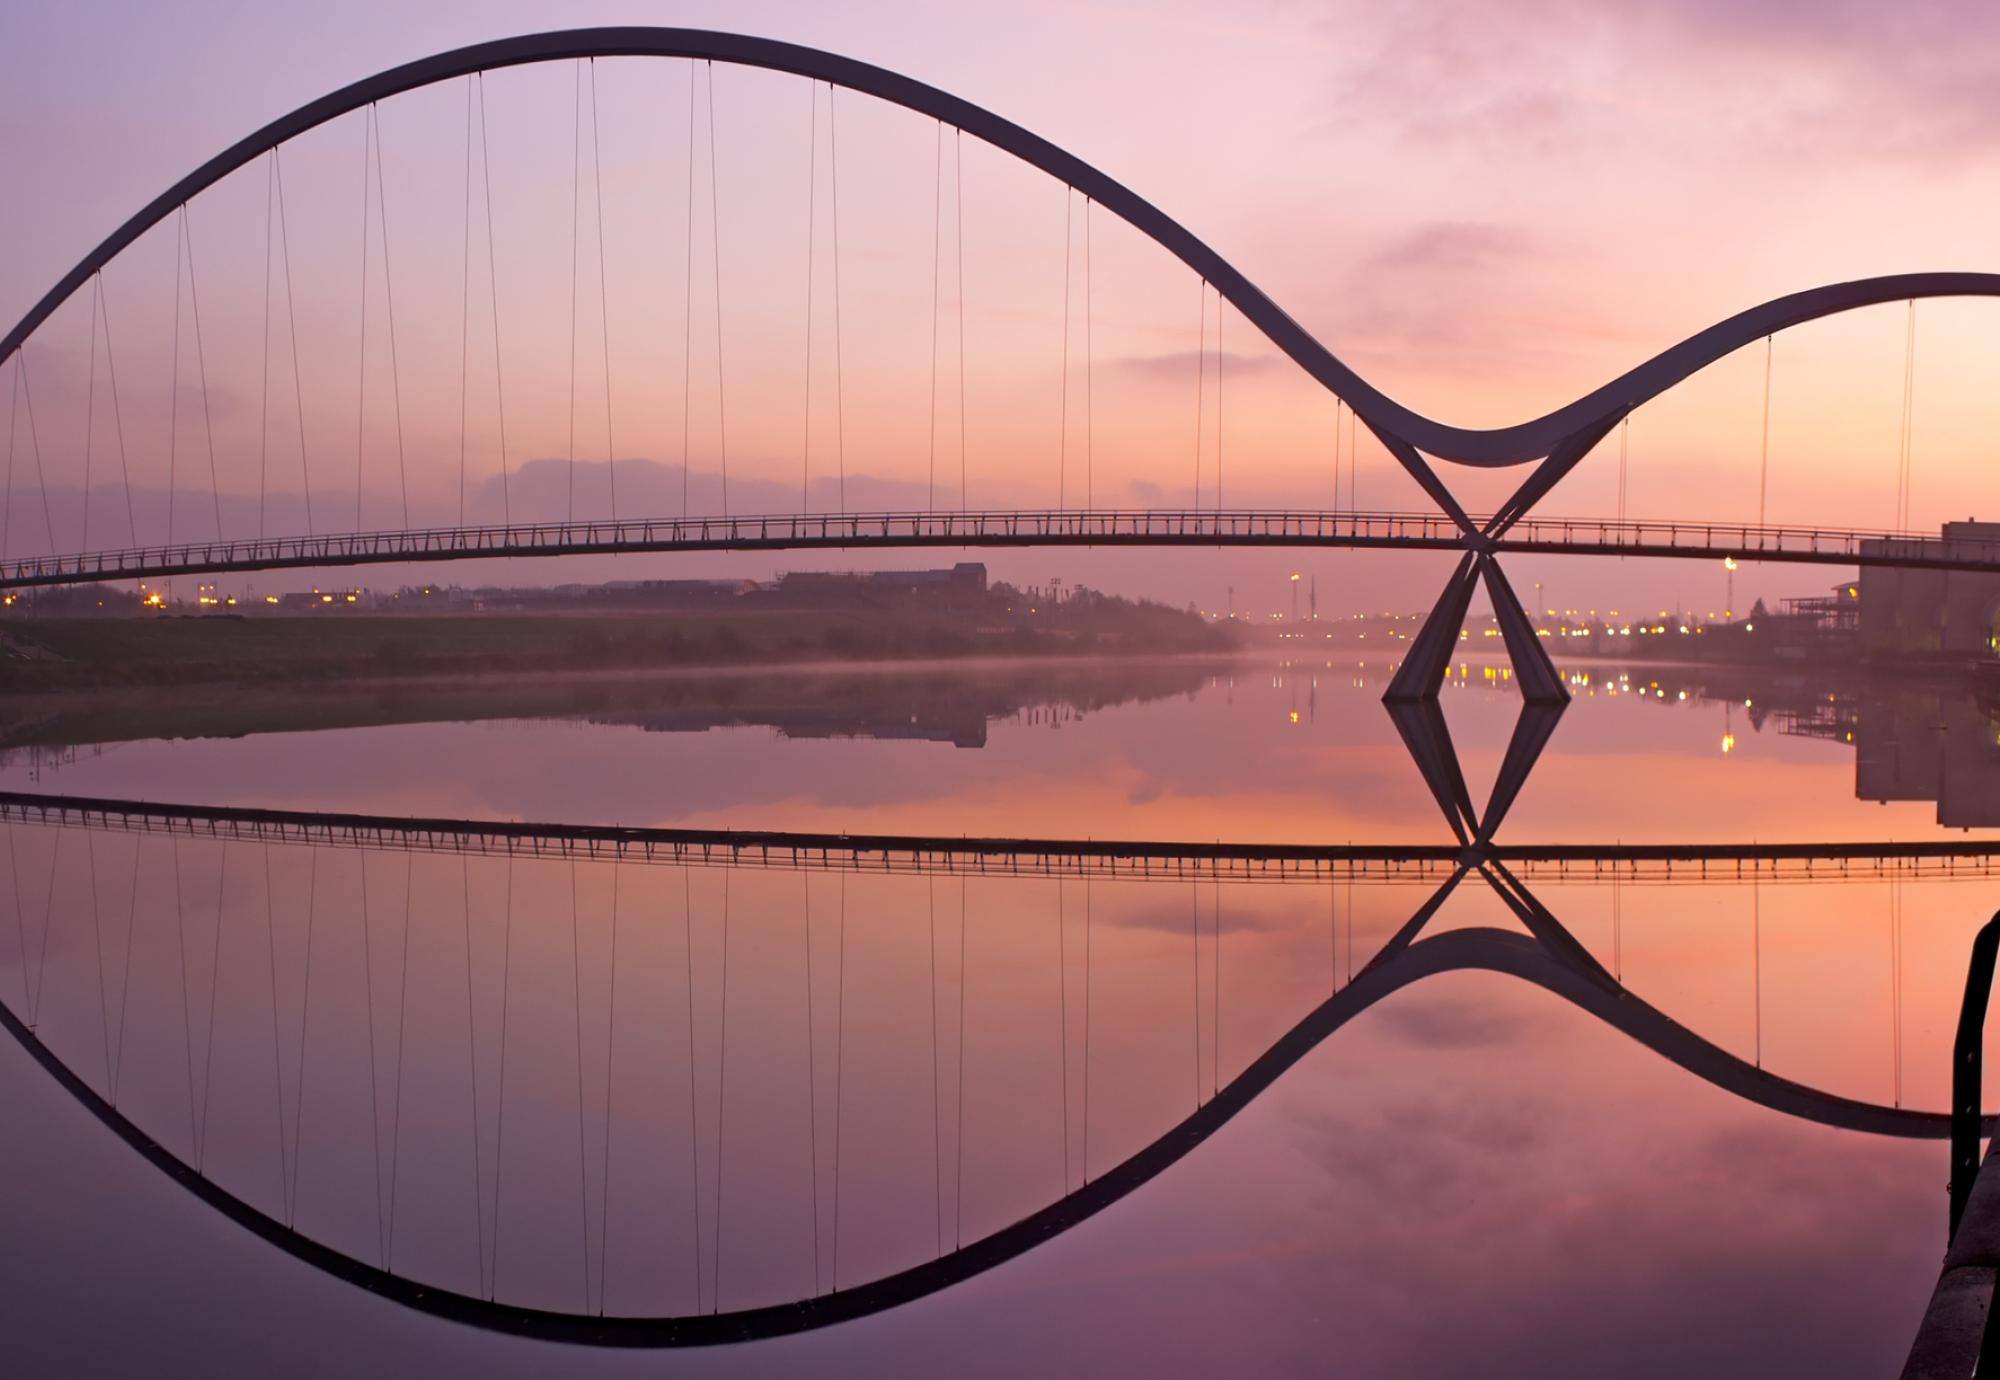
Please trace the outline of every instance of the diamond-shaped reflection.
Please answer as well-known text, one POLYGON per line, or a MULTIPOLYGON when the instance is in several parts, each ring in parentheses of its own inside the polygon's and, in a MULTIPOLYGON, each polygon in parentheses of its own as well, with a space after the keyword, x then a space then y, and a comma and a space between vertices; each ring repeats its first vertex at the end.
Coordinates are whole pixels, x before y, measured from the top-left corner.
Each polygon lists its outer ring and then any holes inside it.
POLYGON ((1518 795, 1570 698, 1513 590, 1489 551, 1474 551, 1462 557, 1384 696, 1385 706, 1458 841, 1483 852, 1518 795), (1438 697, 1475 590, 1484 582, 1524 702, 1484 810, 1475 808, 1438 697))
POLYGON ((1461 844, 1488 846, 1543 751, 1567 705, 1524 700, 1484 809, 1475 808, 1441 705, 1435 697, 1412 701, 1385 701, 1385 707, 1437 803, 1461 844))

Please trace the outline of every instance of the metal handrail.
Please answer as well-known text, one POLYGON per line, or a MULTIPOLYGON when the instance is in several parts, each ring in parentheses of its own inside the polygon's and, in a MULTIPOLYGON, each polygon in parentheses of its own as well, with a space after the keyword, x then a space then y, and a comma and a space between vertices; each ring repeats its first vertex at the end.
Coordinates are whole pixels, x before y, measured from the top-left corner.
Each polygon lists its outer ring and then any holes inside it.
POLYGON ((1980 1168, 1981 1115, 1984 1029, 2000 946, 2000 912, 1996 912, 1973 939, 1952 1057, 1949 1217, 1950 1235, 1955 1238, 1980 1168))

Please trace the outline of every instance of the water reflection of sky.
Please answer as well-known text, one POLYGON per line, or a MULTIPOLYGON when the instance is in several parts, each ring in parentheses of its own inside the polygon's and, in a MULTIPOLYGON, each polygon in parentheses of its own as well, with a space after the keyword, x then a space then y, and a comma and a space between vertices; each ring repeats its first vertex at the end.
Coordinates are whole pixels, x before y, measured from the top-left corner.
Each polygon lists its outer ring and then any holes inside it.
MULTIPOLYGON (((561 719, 495 719, 124 743, 33 772, 41 789, 147 799, 550 820, 831 830, 1296 842, 1416 842, 1441 837, 1434 807, 1380 703, 1380 667, 1246 665, 1104 672, 1101 683, 1067 681, 1039 703, 1031 686, 938 713, 944 732, 984 723, 983 750, 920 738, 793 736, 781 725, 648 713, 644 700, 561 719)), ((1786 731, 1792 720, 1753 712, 1699 673, 1660 667, 1629 673, 1645 696, 1601 670, 1577 694, 1513 811, 1503 836, 1512 842, 1775 841, 1943 837, 1933 804, 1917 798, 1884 805, 1857 800, 1855 747, 1786 731)), ((1520 702, 1470 662, 1470 682, 1449 684, 1443 702, 1468 779, 1481 799, 1494 774, 1520 702)), ((1820 700, 1817 685, 1748 686, 1761 707, 1772 692, 1793 708, 1820 700)), ((1936 734, 1931 712, 1900 717, 1881 737, 1936 734)), ((761 676, 747 693, 773 705, 787 700, 781 678, 761 676)), ((948 681, 886 694, 962 696, 948 681)), ((24 753, 0 778, 21 783, 31 776, 24 753)), ((859 731, 881 732, 880 713, 859 731)))
MULTIPOLYGON (((0 1279, 21 1315, 62 1321, 27 1331, 29 1369, 123 1369, 198 1350, 205 1368, 315 1372, 597 1373, 1061 1369, 1350 1373, 1880 1373, 1905 1350, 1942 1250, 1944 1148, 1805 1125, 1724 1094, 1542 991, 1492 973, 1455 973, 1398 992, 1336 1033, 1214 1137, 1132 1197, 1014 1262, 917 1303, 817 1334, 675 1357, 578 1352, 487 1336, 400 1310, 303 1268, 173 1190, 8 1045, 0 1226, 14 1242, 0 1279)), ((785 1290, 802 1269, 801 1110, 826 1110, 833 973, 845 980, 846 1268, 866 1275, 923 1254, 953 1132, 934 1144, 931 1043, 967 1003, 967 1228, 988 1229, 1051 1200, 1081 1161, 1077 1000, 1090 974, 1097 1170, 1184 1116, 1202 1067, 1225 1080, 1356 968, 1423 898, 1419 888, 1226 888, 1219 897, 1161 883, 1096 886, 1089 970, 1078 950, 1081 885, 1025 881, 974 882, 967 961, 960 967, 950 879, 933 961, 923 878, 850 881, 843 942, 836 880, 773 872, 733 875, 728 1170, 739 1187, 725 1290, 785 1290), (809 1028, 800 1009, 807 886, 819 1007, 809 1028)), ((1445 830, 1365 676, 1242 665, 1135 693, 1058 696, 993 717, 984 751, 933 740, 785 736, 766 723, 667 733, 630 723, 518 718, 124 744, 41 769, 37 788, 113 796, 397 812, 949 833, 1439 842, 1445 830)), ((574 937, 561 864, 523 865, 515 896, 515 1102, 523 1179, 509 1271, 556 1303, 574 1289, 577 1106, 588 1107, 587 1161, 618 1086, 611 1299, 674 1298, 689 1225, 668 1200, 684 1174, 682 1097, 718 1098, 721 878, 698 872, 683 931, 670 869, 624 869, 617 1080, 596 1064, 609 1024, 608 877, 585 868, 574 937)), ((1965 946, 1994 891, 1968 883, 1782 886, 1546 886, 1540 898, 1633 992, 1725 1050, 1841 1096, 1937 1108, 1965 946)), ((1858 802, 1848 745, 1749 728, 1739 705, 1582 693, 1508 821, 1511 840, 1940 837, 1930 802, 1858 802)), ((130 1109, 187 1138, 171 906, 180 898, 200 1011, 204 958, 215 963, 219 1031, 214 1173, 268 1178, 270 1046, 257 926, 269 924, 278 1006, 294 1015, 305 858, 278 854, 275 918, 263 920, 251 856, 185 844, 178 889, 157 839, 140 881, 130 1109)), ((461 1200, 466 964, 475 965, 479 1036, 492 1035, 501 875, 487 859, 456 894, 449 858, 412 864, 406 1246, 419 1264, 461 1200)), ((305 1121, 320 1226, 363 1255, 375 1237, 365 1168, 366 1034, 394 1027, 360 1011, 358 975, 392 973, 404 858, 321 856, 317 1117, 305 1121)), ((11 866, 29 924, 51 915, 41 1031, 90 1077, 101 1053, 85 863, 74 834, 18 829, 11 866)), ((1519 702, 1476 681, 1444 702, 1477 796, 1491 777, 1519 702)), ((1514 923, 1476 881, 1453 894, 1432 928, 1514 923)), ((0 984, 23 985, 33 944, 0 942, 0 984)), ((90 855, 106 877, 131 885, 129 837, 90 855)), ((465 1262, 440 1250, 440 1284, 465 1262)))

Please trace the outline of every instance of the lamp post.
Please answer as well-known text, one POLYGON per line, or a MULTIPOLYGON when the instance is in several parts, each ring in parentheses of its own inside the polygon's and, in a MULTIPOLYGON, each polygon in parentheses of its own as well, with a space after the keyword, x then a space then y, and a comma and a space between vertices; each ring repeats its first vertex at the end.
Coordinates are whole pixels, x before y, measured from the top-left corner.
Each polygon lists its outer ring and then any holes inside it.
POLYGON ((1289 578, 1291 589, 1291 610, 1290 621, 1295 625, 1298 621, 1298 603, 1300 574, 1294 571, 1289 578))

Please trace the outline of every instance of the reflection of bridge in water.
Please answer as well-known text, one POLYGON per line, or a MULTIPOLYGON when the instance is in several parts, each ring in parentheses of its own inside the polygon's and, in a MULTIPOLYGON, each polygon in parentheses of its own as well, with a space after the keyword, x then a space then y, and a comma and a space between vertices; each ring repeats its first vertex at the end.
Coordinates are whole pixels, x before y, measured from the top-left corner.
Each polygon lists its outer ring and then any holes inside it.
MULTIPOLYGON (((50 849, 38 964, 27 927, 22 928, 22 1009, 0 1006, 0 1023, 71 1095, 155 1166, 231 1220, 316 1268, 414 1309, 501 1332, 610 1345, 699 1345, 808 1329, 892 1307, 977 1275, 1092 1217, 1157 1177, 1219 1130, 1311 1051, 1373 1006, 1417 982, 1450 972, 1479 971, 1505 975, 1545 990, 1721 1090, 1790 1117, 1869 1134, 1940 1139, 1949 1133, 1948 1114, 1873 1103, 1824 1091, 1773 1072, 1716 1045, 1620 984, 1528 887, 1498 849, 1480 861, 1451 861, 1444 850, 1274 850, 1054 843, 1026 847, 1018 842, 835 840, 811 836, 745 835, 726 841, 692 831, 600 830, 289 814, 285 812, 191 808, 12 794, 0 799, 18 889, 40 846, 50 849), (819 1249, 814 1249, 815 1289, 799 1298, 724 1308, 719 1293, 704 1296, 704 1307, 666 1315, 604 1315, 604 1275, 585 1267, 585 1307, 569 1310, 509 1297, 498 1288, 498 1257, 488 1258, 489 1241, 499 1233, 501 1199, 494 1197, 489 1213, 479 1184, 466 1184, 458 1193, 480 1199, 480 1288, 463 1288, 395 1259, 398 1242, 404 1261, 442 1259, 449 1243, 432 1237, 440 1228, 406 1205, 403 1234, 379 1238, 379 1257, 353 1244, 369 1234, 338 1218, 301 1224, 298 1191, 300 1130, 287 1127, 287 1061, 279 1038, 278 913, 295 927, 299 913, 329 909, 317 874, 334 870, 311 861, 327 848, 363 850, 360 913, 325 914, 321 947, 332 953, 341 943, 340 931, 358 921, 363 937, 383 922, 368 915, 368 854, 391 851, 497 853, 506 857, 507 948, 514 947, 515 864, 568 867, 572 909, 579 865, 594 867, 598 884, 621 863, 648 862, 680 873, 686 888, 694 875, 745 863, 766 870, 830 871, 861 880, 901 867, 954 870, 966 884, 990 876, 992 885, 1017 887, 1060 878, 1151 883, 1140 892, 1186 884, 1195 899, 1190 941, 1195 974, 1194 1026, 1196 1106, 1192 1112, 1149 1133, 1140 1147, 1100 1174, 1090 1172, 1087 1128, 1082 1181, 1069 1175, 1070 1131, 1064 1129, 1064 1193, 993 1232, 950 1245, 957 1227, 947 1229, 940 1177, 938 1245, 928 1256, 857 1284, 840 1284, 837 1237, 832 1288, 819 1275, 819 1249), (207 956, 221 974, 230 849, 238 850, 237 887, 259 888, 241 876, 262 877, 265 936, 237 935, 236 942, 250 951, 269 948, 272 1059, 278 1070, 275 1105, 245 1121, 279 1125, 276 1174, 265 1173, 241 1152, 217 1156, 207 1169, 216 1000, 227 976, 210 979, 206 996, 211 1008, 205 1023, 182 1009, 183 1039, 187 1054, 187 1151, 174 1149, 174 1097, 146 1096, 128 1084, 121 1100, 119 1071, 126 1064, 125 1016, 121 1008, 115 1048, 106 1016, 103 1081, 82 1071, 90 1056, 87 1039, 71 1033, 75 1048, 64 1050, 64 1032, 89 1029, 55 1018, 45 986, 49 934, 57 927, 58 889, 74 897, 84 890, 80 879, 57 882, 64 838, 98 838, 97 847, 67 849, 74 868, 80 851, 90 859, 90 913, 103 947, 103 896, 118 893, 116 870, 101 887, 98 872, 104 836, 118 832, 138 833, 131 874, 132 921, 139 919, 142 853, 148 836, 171 842, 174 869, 217 866, 217 888, 210 907, 173 887, 183 970, 189 962, 188 935, 212 934, 213 952, 207 956), (1442 877, 1357 972, 1297 1018, 1278 1038, 1226 1080, 1220 1076, 1222 1009, 1218 1006, 1203 1049, 1201 893, 1207 884, 1265 880, 1301 888, 1306 895, 1333 897, 1343 881, 1422 880, 1442 877), (1519 931, 1482 927, 1424 933, 1448 898, 1476 873, 1520 925, 1519 931), (307 864, 305 897, 294 900, 302 862, 307 864), (182 846, 192 839, 206 852, 182 857, 182 846), (273 901, 274 886, 289 899, 273 901)), ((350 1129, 335 1146, 314 1142, 311 1168, 324 1178, 359 1183, 368 1177, 353 1157, 372 1159, 377 1173, 374 1210, 392 1222, 400 1188, 393 1157, 384 1169, 380 1122, 373 1137, 356 1145, 362 1129, 350 1129)), ((386 1069, 373 1052, 378 1021, 372 984, 376 964, 393 973, 387 960, 369 960, 368 1096, 380 1115, 395 1107, 393 1135, 402 1140, 404 1028, 414 1017, 404 995, 404 1015, 397 1023, 394 1090, 385 1094, 386 1069)), ((576 1014, 554 1013, 551 1030, 538 1032, 535 1002, 522 1007, 522 1048, 531 1051, 575 1020, 580 1062, 585 1021, 581 957, 577 957, 576 1014)), ((1921 860, 1943 864, 1943 854, 1912 854, 1908 847, 1849 845, 1835 851, 1849 865, 1865 861, 1892 874, 1921 860)), ((289 1096, 293 1114, 304 1105, 307 1069, 341 1059, 337 1049, 307 1050, 312 1025, 301 1025, 289 1096)), ((1766 876, 1788 861, 1805 863, 1806 849, 1789 859, 1768 848, 1735 850, 1734 872, 1711 874, 1710 881, 1766 876)), ((475 1141, 469 1175, 480 1174, 480 1040, 461 1026, 473 1062, 470 1095, 475 1141)), ((469 1020, 474 1011, 472 914, 491 902, 475 902, 468 873, 465 896, 464 1004, 469 1020)), ((586 1257, 610 1226, 610 1201, 595 1210, 586 1186, 582 1231, 586 1257)), ((408 993, 410 928, 418 923, 419 909, 407 898, 413 883, 391 873, 390 895, 401 880, 405 891, 400 984, 408 993)), ((502 955, 499 1126, 506 1125, 506 1009, 513 994, 502 955)), ((1594 850, 1613 876, 1643 876, 1641 849, 1594 850)), ((1570 852, 1523 849, 1515 860, 1526 871, 1538 852, 1566 859, 1560 880, 1577 880, 1570 852)), ((706 1249, 695 1239, 696 1256, 710 1248, 720 1269, 722 1220, 720 1196, 714 1199, 714 1238, 706 1249)), ((612 1144, 614 1101, 606 1063, 603 1145, 612 1144)), ((311 998, 312 934, 308 913, 303 992, 311 998)), ((693 931, 690 927, 688 969, 690 1022, 695 1008, 693 931)), ((321 1001, 352 1005, 358 984, 349 983, 321 1001)), ((1007 925, 1016 930, 1032 923, 1032 915, 1010 904, 1007 925)), ((706 1196, 697 1161, 692 1186, 698 1219, 706 1196)), ((1960 849, 1952 865, 2000 850, 1993 846, 1960 849)), ((723 983, 727 986, 727 887, 723 887, 723 983)), ((581 1136, 585 1098, 581 1061, 576 1093, 581 1136)), ((1054 899, 1038 892, 1060 926, 1060 887, 1054 899)), ((718 1082, 714 1114, 719 1138, 724 1093, 718 1082)), ((811 882, 805 893, 808 950, 811 945, 811 882)), ((129 990, 137 951, 127 950, 125 984, 129 990)), ((350 1056, 356 1048, 351 1028, 341 1022, 350 1056)), ((812 1180, 819 1192, 819 1152, 815 1148, 812 1180)), ((366 1191, 350 1208, 366 1217, 366 1191)), ((695 1049, 690 1042, 688 1076, 693 1089, 695 1049)), ((922 878, 905 877, 891 885, 922 886, 922 878)), ((616 1025, 605 1025, 607 1060, 616 1025)), ((727 1024, 716 1057, 727 1059, 727 1024)), ((444 1191, 426 1178, 423 1197, 444 1191)), ((497 1159, 488 1188, 499 1194, 497 1159)), ((329 1072, 319 1076, 334 1083, 352 1079, 329 1072)), ((1220 1003, 1220 969, 1210 975, 1220 1003)), ((472 1254, 475 1243, 468 1238, 455 1248, 472 1254)), ((1083 987, 1091 985, 1087 944, 1083 987)), ((834 1192, 840 1195, 839 1160, 836 1154, 834 1192)), ((454 908, 432 899, 422 910, 454 908)), ((171 1083, 171 1058, 159 1068, 171 1083)), ((424 1155, 421 1139, 404 1148, 424 1155)), ((961 958, 961 985, 972 979, 961 958)), ((45 884, 30 880, 29 899, 45 884)), ((33 918, 28 911, 17 911, 17 924, 33 918)), ((170 981, 171 967, 151 978, 170 981)), ((965 1096, 962 1069, 956 1095, 965 1096)), ((769 1192, 750 1185, 740 1192, 769 1192)))
POLYGON ((688 866, 908 875, 1249 883, 1361 882, 1437 886, 1488 860, 1532 881, 1715 884, 1756 881, 1835 883, 1862 880, 1953 880, 2000 875, 2000 840, 1844 841, 1755 844, 1492 844, 1476 850, 1448 843, 1294 845, 941 836, 539 823, 185 805, 0 791, 0 822, 244 844, 684 867, 688 866))

